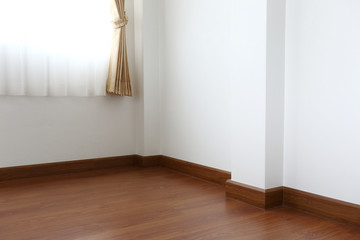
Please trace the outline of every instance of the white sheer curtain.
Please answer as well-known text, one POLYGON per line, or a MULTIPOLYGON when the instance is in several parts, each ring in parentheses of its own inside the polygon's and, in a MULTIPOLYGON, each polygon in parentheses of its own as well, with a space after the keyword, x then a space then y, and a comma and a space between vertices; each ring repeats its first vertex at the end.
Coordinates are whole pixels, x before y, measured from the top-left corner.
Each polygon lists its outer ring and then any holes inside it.
POLYGON ((109 0, 0 0, 0 95, 52 96, 98 96, 105 95, 105 87, 109 64, 112 34, 109 0))

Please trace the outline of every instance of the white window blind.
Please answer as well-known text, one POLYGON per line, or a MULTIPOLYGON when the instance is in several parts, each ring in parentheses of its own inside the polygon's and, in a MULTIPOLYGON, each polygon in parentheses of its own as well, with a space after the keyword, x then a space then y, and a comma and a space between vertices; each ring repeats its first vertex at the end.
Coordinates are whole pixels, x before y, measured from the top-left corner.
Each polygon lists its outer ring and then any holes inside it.
POLYGON ((105 87, 110 53, 112 28, 110 18, 109 0, 0 0, 0 95, 52 96, 98 96, 105 95, 105 87))

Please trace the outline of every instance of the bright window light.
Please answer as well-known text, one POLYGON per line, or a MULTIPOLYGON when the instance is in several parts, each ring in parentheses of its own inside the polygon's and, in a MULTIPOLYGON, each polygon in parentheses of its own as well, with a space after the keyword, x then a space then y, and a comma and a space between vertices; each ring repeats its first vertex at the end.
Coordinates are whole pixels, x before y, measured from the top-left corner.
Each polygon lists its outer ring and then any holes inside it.
POLYGON ((60 95, 104 95, 104 89, 110 53, 112 29, 110 15, 109 0, 0 0, 0 94, 15 95, 60 95), (28 88, 29 84, 41 84, 37 86, 28 88))

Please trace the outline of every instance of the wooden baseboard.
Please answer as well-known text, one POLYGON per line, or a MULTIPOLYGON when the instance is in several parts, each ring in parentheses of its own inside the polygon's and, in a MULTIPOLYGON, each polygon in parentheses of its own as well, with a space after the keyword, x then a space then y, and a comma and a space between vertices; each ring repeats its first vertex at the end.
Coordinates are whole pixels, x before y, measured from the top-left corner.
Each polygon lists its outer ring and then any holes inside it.
POLYGON ((283 204, 283 186, 279 187, 268 189, 265 190, 265 203, 266 203, 265 207, 266 209, 275 207, 282 206, 283 204))
POLYGON ((136 162, 139 167, 153 167, 160 166, 160 162, 162 157, 161 155, 157 155, 147 156, 136 155, 136 162))
POLYGON ((161 155, 149 156, 129 155, 127 156, 111 157, 71 161, 11 167, 4 168, 0 168, 0 182, 5 181, 25 178, 38 177, 88 171, 123 167, 128 166, 150 167, 159 166, 165 167, 171 169, 196 177, 219 184, 226 186, 226 196, 232 198, 240 200, 264 209, 284 205, 342 222, 354 224, 360 227, 360 205, 353 204, 309 193, 286 187, 280 187, 265 190, 236 182, 231 180, 231 173, 217 169, 161 155))
POLYGON ((165 156, 162 156, 160 161, 160 165, 164 167, 178 171, 186 174, 219 184, 224 185, 227 180, 232 178, 231 177, 231 173, 229 172, 213 168, 197 164, 181 160, 165 156))
POLYGON ((38 177, 63 174, 96 170, 103 169, 115 168, 127 166, 131 166, 136 164, 136 155, 129 155, 127 156, 110 157, 82 160, 70 161, 50 163, 40 164, 21 166, 10 167, 4 168, 0 168, 0 182, 5 181, 25 178, 38 177))
POLYGON ((330 198, 294 189, 286 187, 284 187, 284 205, 298 209, 318 215, 342 222, 354 224, 360 227, 360 205, 353 204, 330 198))
POLYGON ((126 155, 128 156, 111 157, 91 159, 59 162, 11 167, 4 168, 0 168, 0 182, 10 180, 25 178, 38 177, 63 174, 70 173, 87 171, 105 169, 129 166, 149 167, 162 166, 171 169, 193 176, 216 183, 224 185, 226 180, 231 178, 230 172, 220 170, 180 160, 173 158, 160 155, 147 156, 133 155, 126 155))
POLYGON ((226 180, 226 197, 237 199, 258 207, 266 209, 281 206, 283 197, 283 191, 282 187, 279 187, 265 190, 236 182, 231 180, 226 180))

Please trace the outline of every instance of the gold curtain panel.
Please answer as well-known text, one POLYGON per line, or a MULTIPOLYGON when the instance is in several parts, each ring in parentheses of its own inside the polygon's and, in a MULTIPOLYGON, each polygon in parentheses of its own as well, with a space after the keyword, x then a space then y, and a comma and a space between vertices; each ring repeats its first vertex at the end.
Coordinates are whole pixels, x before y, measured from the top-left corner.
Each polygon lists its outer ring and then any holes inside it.
POLYGON ((108 77, 106 85, 106 93, 113 94, 121 96, 132 96, 132 91, 129 72, 127 52, 126 41, 126 25, 128 21, 125 10, 125 0, 111 0, 111 10, 112 22, 114 30, 113 34, 111 54, 109 68, 108 77))

